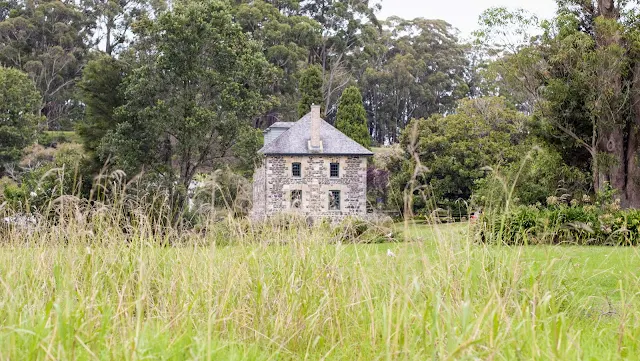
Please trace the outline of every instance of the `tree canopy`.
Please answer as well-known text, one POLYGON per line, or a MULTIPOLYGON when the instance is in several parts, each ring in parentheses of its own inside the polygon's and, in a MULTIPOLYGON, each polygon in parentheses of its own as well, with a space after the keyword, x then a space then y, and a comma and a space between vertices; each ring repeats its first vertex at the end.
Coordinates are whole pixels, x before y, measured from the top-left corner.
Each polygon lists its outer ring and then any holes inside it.
POLYGON ((362 98, 358 87, 352 86, 345 89, 340 98, 336 118, 336 128, 366 148, 370 147, 371 141, 367 121, 366 112, 363 105, 362 98))
MULTIPOLYGON (((43 119, 38 115, 41 98, 35 86, 26 74, 16 69, 0 67, 0 164, 6 165, 19 159, 23 148, 30 144, 35 138, 37 125, 43 119)), ((0 174, 4 173, 4 169, 0 168, 0 174)))

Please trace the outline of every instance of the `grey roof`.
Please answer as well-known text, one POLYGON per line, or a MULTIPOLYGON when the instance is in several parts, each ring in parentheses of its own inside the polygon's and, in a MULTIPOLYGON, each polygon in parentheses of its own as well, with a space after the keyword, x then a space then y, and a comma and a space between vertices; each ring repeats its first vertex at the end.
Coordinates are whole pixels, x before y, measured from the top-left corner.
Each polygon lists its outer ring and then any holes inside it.
MULTIPOLYGON (((360 155, 371 156, 373 153, 338 130, 323 120, 321 120, 320 132, 320 136, 323 146, 323 150, 320 154, 308 151, 308 141, 310 140, 311 128, 311 113, 308 113, 295 123, 284 123, 285 124, 293 124, 290 128, 273 141, 261 148, 258 152, 267 155, 282 155, 286 154, 297 155, 317 154, 334 155, 360 155)), ((283 121, 274 124, 283 124, 283 121)))
POLYGON ((269 127, 270 128, 288 128, 292 127, 295 123, 296 122, 276 122, 269 127))

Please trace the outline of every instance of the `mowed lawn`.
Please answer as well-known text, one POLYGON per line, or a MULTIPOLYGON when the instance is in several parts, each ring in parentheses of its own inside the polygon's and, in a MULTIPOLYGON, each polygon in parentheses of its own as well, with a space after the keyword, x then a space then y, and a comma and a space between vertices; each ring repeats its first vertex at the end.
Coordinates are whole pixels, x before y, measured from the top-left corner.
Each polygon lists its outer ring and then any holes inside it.
POLYGON ((597 360, 638 359, 640 352, 640 258, 636 248, 572 247, 506 247, 478 245, 468 238, 466 225, 456 225, 399 227, 415 241, 390 244, 358 245, 328 245, 321 230, 290 233, 287 244, 239 244, 228 246, 164 248, 138 243, 97 247, 75 244, 63 246, 5 246, 0 249, 0 360, 50 359, 55 360, 183 360, 321 360, 597 360))

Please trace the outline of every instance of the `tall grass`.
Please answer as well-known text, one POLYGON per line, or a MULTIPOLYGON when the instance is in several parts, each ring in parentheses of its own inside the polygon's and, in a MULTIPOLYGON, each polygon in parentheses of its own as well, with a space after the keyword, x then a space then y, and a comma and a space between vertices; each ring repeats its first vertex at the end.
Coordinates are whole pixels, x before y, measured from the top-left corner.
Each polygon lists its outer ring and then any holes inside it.
POLYGON ((408 221, 401 227, 406 242, 390 244, 355 244, 329 243, 335 232, 326 225, 307 226, 304 222, 278 222, 259 224, 211 214, 200 227, 191 229, 159 226, 157 208, 164 198, 134 197, 124 187, 88 202, 67 195, 53 199, 48 209, 54 216, 40 217, 37 226, 3 228, 0 252, 0 360, 143 360, 323 360, 598 360, 633 359, 639 354, 640 329, 640 276, 636 275, 640 259, 634 247, 621 249, 490 246, 476 243, 468 224, 418 227, 408 221))
POLYGON ((428 231, 416 228, 426 238, 421 242, 375 245, 327 244, 328 231, 321 227, 291 231, 276 244, 267 234, 259 243, 235 237, 231 240, 202 237, 202 246, 193 241, 179 247, 160 247, 153 232, 139 231, 129 235, 116 228, 108 228, 98 235, 86 236, 72 221, 62 226, 36 230, 30 234, 12 235, 12 241, 3 246, 0 253, 0 359, 239 359, 287 360, 346 359, 439 359, 618 359, 639 354, 640 323, 637 297, 640 281, 633 269, 640 265, 636 254, 613 253, 618 272, 587 267, 587 258, 566 257, 560 253, 533 257, 523 248, 492 247, 474 244, 461 226, 439 226, 428 231), (396 256, 387 256, 388 247, 396 256))

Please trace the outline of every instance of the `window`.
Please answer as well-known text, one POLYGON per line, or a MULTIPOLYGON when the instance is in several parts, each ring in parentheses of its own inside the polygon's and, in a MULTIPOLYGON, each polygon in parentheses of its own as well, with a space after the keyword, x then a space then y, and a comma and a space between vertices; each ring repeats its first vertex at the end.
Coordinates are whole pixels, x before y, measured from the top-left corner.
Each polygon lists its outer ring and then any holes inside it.
POLYGON ((339 177, 339 163, 330 163, 330 176, 331 178, 335 178, 339 177))
POLYGON ((302 191, 300 190, 294 190, 292 191, 291 192, 291 208, 293 208, 297 209, 301 208, 302 200, 302 191))
POLYGON ((292 176, 295 177, 301 177, 301 163, 297 162, 296 163, 292 163, 292 176))
POLYGON ((329 191, 329 210, 340 210, 340 191, 338 190, 333 190, 329 191))

